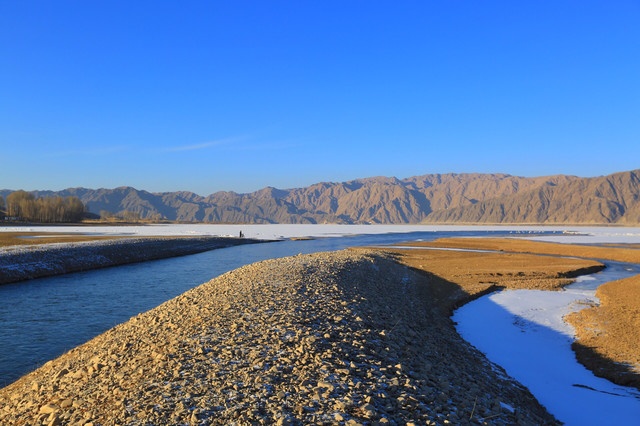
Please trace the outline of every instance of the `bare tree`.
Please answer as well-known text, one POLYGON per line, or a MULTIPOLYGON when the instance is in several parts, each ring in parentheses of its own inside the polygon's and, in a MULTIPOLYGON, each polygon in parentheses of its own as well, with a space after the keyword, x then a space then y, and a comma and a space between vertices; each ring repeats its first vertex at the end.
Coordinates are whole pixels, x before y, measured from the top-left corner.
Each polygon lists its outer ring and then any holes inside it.
POLYGON ((136 222, 140 221, 141 217, 140 213, 132 211, 127 210, 123 212, 122 216, 125 221, 130 222, 136 222))
POLYGON ((56 197, 40 198, 36 199, 33 194, 23 191, 17 191, 8 195, 6 200, 7 208, 7 215, 18 220, 22 220, 35 221, 44 223, 65 222, 78 222, 82 220, 86 212, 86 208, 78 197, 56 197))
POLYGON ((8 216, 19 219, 25 216, 28 216, 32 209, 29 204, 33 202, 35 198, 32 194, 22 190, 20 190, 12 193, 7 196, 6 200, 7 208, 7 212, 8 216))

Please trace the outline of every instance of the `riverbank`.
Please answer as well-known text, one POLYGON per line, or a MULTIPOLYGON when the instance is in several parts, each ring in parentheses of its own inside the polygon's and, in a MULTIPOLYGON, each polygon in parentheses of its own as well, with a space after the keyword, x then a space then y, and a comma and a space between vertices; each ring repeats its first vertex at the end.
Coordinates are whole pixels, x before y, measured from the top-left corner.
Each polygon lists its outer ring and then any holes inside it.
POLYGON ((519 254, 390 249, 393 253, 357 249, 293 257, 256 263, 231 272, 186 293, 103 334, 47 364, 0 391, 0 423, 15 424, 221 424, 266 423, 293 424, 324 423, 357 424, 392 423, 441 424, 446 420, 454 424, 552 424, 557 423, 524 387, 515 382, 459 336, 449 316, 452 309, 495 288, 562 288, 579 272, 601 267, 597 262, 519 254))
POLYGON ((465 296, 465 291, 449 293, 450 283, 400 264, 387 256, 357 249, 263 261, 227 273, 118 326, 36 370, 0 391, 4 409, 0 413, 0 424, 249 424, 309 424, 313 423, 378 424, 443 424, 445 420, 455 424, 554 424, 554 420, 525 388, 506 377, 501 369, 491 364, 457 334, 451 321, 440 308, 441 300, 433 297, 434 292, 455 300, 465 296))
POLYGON ((107 267, 192 254, 235 245, 257 243, 266 241, 252 239, 220 237, 138 237, 134 238, 112 237, 104 238, 98 237, 69 237, 55 236, 56 240, 67 238, 73 238, 75 242, 61 242, 51 243, 45 238, 39 238, 34 245, 12 245, 0 248, 0 285, 25 280, 107 267), (88 238, 88 241, 76 240, 79 238, 88 238))
MULTIPOLYGON (((576 329, 576 341, 571 345, 579 361, 596 375, 607 379, 614 383, 640 389, 640 275, 604 284, 596 290, 596 296, 600 301, 599 305, 592 306, 570 315, 566 319, 576 329)), ((594 259, 601 259, 640 264, 640 251, 637 245, 594 246, 572 245, 512 239, 472 238, 452 238, 441 240, 408 244, 418 247, 442 247, 500 251, 515 256, 519 254, 534 253, 556 256, 575 256, 594 259)), ((442 268, 441 273, 447 275, 447 268, 442 268)), ((483 266, 480 264, 475 267, 482 271, 483 266)), ((551 261, 557 258, 546 257, 551 261)), ((450 278, 458 282, 456 277, 450 278)))
POLYGON ((567 321, 576 329, 577 339, 572 346, 580 362, 600 377, 604 377, 617 384, 634 387, 640 390, 640 276, 633 277, 604 284, 597 289, 596 296, 600 301, 599 305, 568 315, 567 321))

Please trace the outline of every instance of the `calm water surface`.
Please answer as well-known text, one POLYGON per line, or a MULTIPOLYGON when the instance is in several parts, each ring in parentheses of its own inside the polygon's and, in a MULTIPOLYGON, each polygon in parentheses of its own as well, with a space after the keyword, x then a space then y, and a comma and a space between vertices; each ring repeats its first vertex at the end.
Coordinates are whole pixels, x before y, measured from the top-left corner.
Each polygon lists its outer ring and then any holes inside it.
POLYGON ((509 232, 470 231, 466 232, 423 232, 369 235, 318 239, 306 241, 286 241, 233 247, 187 256, 40 279, 0 286, 0 386, 5 386, 37 367, 116 325, 125 321, 219 275, 247 264, 266 259, 340 249, 355 246, 390 244, 403 241, 430 240, 443 237, 501 235, 509 232))

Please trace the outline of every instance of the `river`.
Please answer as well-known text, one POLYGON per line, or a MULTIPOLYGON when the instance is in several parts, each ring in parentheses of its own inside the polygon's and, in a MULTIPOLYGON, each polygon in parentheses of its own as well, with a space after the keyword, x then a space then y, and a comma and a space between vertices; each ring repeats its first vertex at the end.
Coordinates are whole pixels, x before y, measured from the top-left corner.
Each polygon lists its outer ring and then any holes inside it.
POLYGON ((260 260, 314 252, 337 250, 353 246, 382 245, 405 241, 426 240, 454 236, 513 235, 513 231, 505 229, 497 231, 438 231, 372 234, 365 234, 294 241, 288 240, 277 242, 233 247, 187 256, 33 280, 0 286, 0 386, 5 386, 37 367, 114 326, 125 321, 223 273, 260 260))
MULTIPOLYGON (((640 242, 640 230, 636 228, 577 229, 566 236, 561 229, 542 227, 483 229, 439 228, 407 233, 405 228, 365 227, 378 234, 346 234, 327 232, 331 237, 231 247, 194 255, 35 280, 0 286, 0 385, 6 385, 51 359, 141 312, 146 311, 222 273, 256 261, 305 253, 336 250, 354 246, 378 246, 406 241, 428 241, 443 237, 520 235, 527 232, 527 237, 578 243, 605 242, 640 242)), ((509 374, 527 386, 548 410, 568 424, 631 424, 640 418, 640 396, 636 391, 619 387, 597 378, 577 363, 570 346, 572 332, 561 319, 568 306, 577 301, 593 300, 595 287, 604 282, 638 272, 638 266, 610 263, 605 272, 581 279, 566 292, 506 291, 490 295, 468 304, 456 312, 455 320, 462 336, 486 354, 489 359, 505 368, 509 374), (586 371, 586 376, 565 374, 576 369, 586 371), (556 308, 555 315, 536 315, 556 308)), ((280 228, 256 227, 245 229, 245 235, 253 237, 279 237, 280 228)), ((297 228, 295 236, 308 235, 306 228, 297 228)), ((237 235, 239 227, 229 227, 227 235, 237 235)), ((192 227, 176 230, 180 234, 192 234, 192 227)), ((151 232, 147 228, 130 233, 151 232)), ((122 228, 112 231, 122 235, 122 228)))

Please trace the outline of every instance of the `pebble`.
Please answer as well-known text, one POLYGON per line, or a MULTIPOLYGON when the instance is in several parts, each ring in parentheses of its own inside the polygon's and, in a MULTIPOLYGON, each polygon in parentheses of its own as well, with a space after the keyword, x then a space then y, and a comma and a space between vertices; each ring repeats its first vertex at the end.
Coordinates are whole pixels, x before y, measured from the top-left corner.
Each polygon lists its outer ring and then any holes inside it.
POLYGON ((377 251, 346 250, 262 261, 222 275, 112 329, 48 363, 0 391, 0 424, 142 425, 147 424, 274 424, 289 425, 338 423, 348 425, 398 424, 558 424, 526 390, 459 337, 450 321, 419 289, 432 284, 427 274, 420 274, 377 251), (500 408, 496 400, 515 408, 515 413, 500 408))

